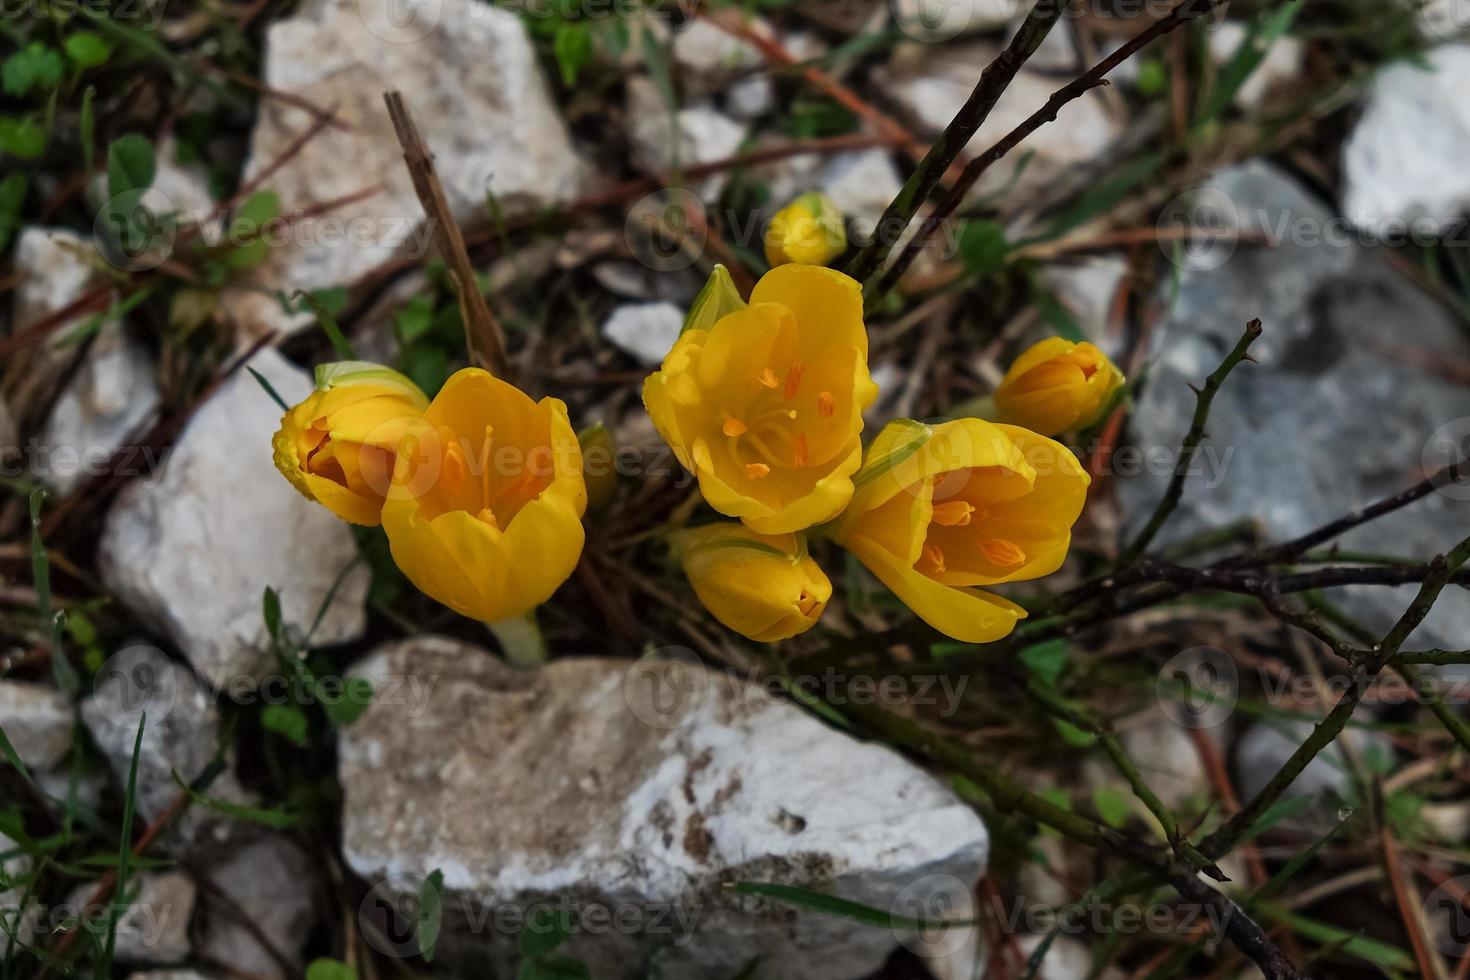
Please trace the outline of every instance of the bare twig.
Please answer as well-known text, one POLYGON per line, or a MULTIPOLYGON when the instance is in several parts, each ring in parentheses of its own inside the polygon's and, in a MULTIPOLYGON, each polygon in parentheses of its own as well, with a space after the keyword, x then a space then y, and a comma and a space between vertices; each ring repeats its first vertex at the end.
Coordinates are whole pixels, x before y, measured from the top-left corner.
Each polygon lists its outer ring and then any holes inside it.
POLYGON ((1242 338, 1218 369, 1207 378, 1203 390, 1197 391, 1197 403, 1191 426, 1183 441, 1173 476, 1164 496, 1145 527, 1119 557, 1117 567, 1126 568, 1138 560, 1177 507, 1196 452, 1206 435, 1205 427, 1214 397, 1232 370, 1242 361, 1248 358, 1249 348, 1260 335, 1262 330, 1261 320, 1257 319, 1249 323, 1242 338))
POLYGON ((474 269, 469 259, 461 232, 451 213, 433 164, 432 156, 414 124, 400 93, 386 92, 384 98, 418 197, 425 212, 442 258, 449 266, 458 292, 464 315, 467 348, 471 361, 503 379, 510 380, 510 366, 503 334, 478 287, 474 269))
POLYGON ((862 283, 881 267, 900 231, 906 227, 978 130, 1025 63, 1037 49, 1064 12, 1067 0, 1038 0, 1025 22, 1007 47, 983 72, 973 91, 885 210, 870 239, 854 258, 846 272, 862 283))
POLYGON ((1105 76, 1124 61, 1156 39, 1213 10, 1224 0, 1181 0, 1169 13, 1082 75, 1052 95, 1044 106, 965 167, 960 178, 910 239, 897 259, 875 279, 882 256, 866 261, 860 271, 854 263, 854 276, 864 280, 869 304, 873 304, 889 291, 923 248, 927 240, 940 225, 959 210, 970 190, 989 168, 1042 126, 1055 120, 1062 107, 1093 89, 1108 84, 1105 76))

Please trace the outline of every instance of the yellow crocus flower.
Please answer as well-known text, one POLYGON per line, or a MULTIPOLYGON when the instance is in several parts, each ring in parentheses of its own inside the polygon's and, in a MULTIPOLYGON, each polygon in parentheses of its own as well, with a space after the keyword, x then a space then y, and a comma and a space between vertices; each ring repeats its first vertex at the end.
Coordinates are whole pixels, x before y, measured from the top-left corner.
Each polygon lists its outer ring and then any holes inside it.
POLYGON ((994 396, 999 421, 1022 426, 1048 437, 1095 423, 1124 382, 1124 376, 1102 351, 1090 343, 1074 343, 1058 336, 1038 342, 1018 357, 1006 373, 994 396))
POLYGON ((757 642, 774 642, 802 634, 817 623, 832 593, 832 585, 796 535, 760 535, 737 523, 723 522, 681 532, 675 539, 675 546, 685 572, 698 598, 723 625, 757 642))
POLYGON ((467 617, 494 623, 523 615, 548 599, 575 569, 584 544, 582 518, 587 500, 579 443, 562 402, 551 397, 535 402, 517 388, 478 368, 466 368, 450 377, 423 415, 422 423, 401 443, 382 519, 395 563, 421 591, 467 617))
POLYGON ((844 252, 847 244, 842 215, 830 199, 819 193, 807 193, 798 197, 775 215, 768 226, 764 244, 766 258, 773 267, 790 263, 824 265, 844 252))
POLYGON ((968 418, 931 426, 908 420, 893 421, 878 435, 856 480, 857 491, 849 508, 830 533, 929 625, 958 640, 977 643, 994 641, 1008 635, 1025 612, 1021 607, 981 587, 1038 578, 1057 570, 1068 552, 1071 527, 1082 511, 1090 479, 1071 452, 1059 444, 1023 428, 968 418))
POLYGON ((395 449, 401 437, 426 409, 429 401, 415 385, 402 375, 381 366, 359 362, 341 362, 317 368, 317 388, 308 398, 286 412, 272 442, 275 465, 296 489, 350 523, 377 526, 393 470, 395 449))
POLYGON ((860 284, 838 272, 819 266, 787 265, 769 271, 756 285, 748 307, 725 314, 708 329, 686 328, 661 366, 645 383, 642 398, 655 425, 683 465, 697 476, 704 499, 716 510, 763 534, 792 533, 832 519, 845 508, 853 492, 851 477, 861 464, 862 413, 878 396, 867 367, 868 343, 863 321, 860 284))

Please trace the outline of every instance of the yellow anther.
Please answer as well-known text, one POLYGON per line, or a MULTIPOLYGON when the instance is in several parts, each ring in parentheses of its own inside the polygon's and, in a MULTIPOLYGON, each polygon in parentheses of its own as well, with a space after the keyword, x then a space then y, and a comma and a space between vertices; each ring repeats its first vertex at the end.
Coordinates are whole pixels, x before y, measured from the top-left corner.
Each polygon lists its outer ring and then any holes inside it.
POLYGON ((922 560, 929 566, 927 570, 931 572, 942 572, 946 570, 944 553, 939 546, 932 544, 925 544, 922 553, 922 560))
POLYGON ((779 387, 780 382, 774 371, 770 367, 765 367, 758 376, 758 380, 761 385, 769 389, 775 389, 779 387))
POLYGON ((805 368, 801 360, 797 360, 792 363, 787 375, 784 392, 785 398, 790 399, 794 397, 800 385, 805 368))
POLYGON ((745 465, 745 469, 747 476, 753 479, 759 479, 768 476, 770 472, 770 467, 762 463, 749 463, 745 465))
POLYGON ((497 519, 494 513, 489 507, 484 507, 476 514, 476 519, 498 530, 499 528, 497 519))
POLYGON ((970 524, 975 511, 974 507, 966 501, 958 500, 933 505, 933 521, 943 526, 966 526, 970 524))
POLYGON ((825 418, 830 417, 834 414, 835 408, 835 399, 832 393, 824 390, 819 394, 818 401, 818 410, 821 417, 825 418))
POLYGON ((1001 567, 1012 567, 1023 563, 1026 559, 1026 553, 1017 545, 1009 540, 998 538, 991 538, 982 542, 980 547, 983 555, 990 562, 1001 567))
POLYGON ((738 419, 731 417, 725 420, 722 426, 723 433, 728 437, 735 438, 743 435, 749 431, 748 426, 738 419))

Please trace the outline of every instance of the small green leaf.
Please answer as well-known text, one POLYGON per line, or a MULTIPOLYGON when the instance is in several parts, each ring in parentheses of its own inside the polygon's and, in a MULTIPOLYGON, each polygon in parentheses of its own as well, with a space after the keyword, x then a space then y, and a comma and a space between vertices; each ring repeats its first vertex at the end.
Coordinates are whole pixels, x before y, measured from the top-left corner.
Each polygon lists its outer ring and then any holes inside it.
POLYGON ((1131 812, 1127 796, 1116 787, 1104 785, 1096 788, 1093 794, 1093 802, 1099 814, 1106 823, 1116 829, 1120 829, 1126 824, 1131 812))
POLYGON ((301 817, 284 809, 252 807, 205 795, 191 787, 174 771, 172 775, 174 781, 194 805, 209 809, 241 822, 259 825, 275 829, 290 829, 301 825, 301 817))
POLYGON ((0 118, 0 151, 25 160, 31 160, 40 156, 45 150, 47 137, 45 129, 29 117, 21 118, 0 118))
POLYGON ((1071 651, 1066 641, 1058 639, 1036 644, 1022 651, 1020 657, 1034 677, 1040 682, 1051 688, 1056 687, 1069 660, 1071 651))
POLYGON ((884 910, 838 897, 795 886, 770 883, 738 882, 732 886, 736 893, 754 895, 805 908, 836 917, 845 918, 878 928, 923 930, 975 925, 975 920, 919 919, 896 915, 884 910))
POLYGON ((571 935, 573 925, 569 912, 561 912, 548 908, 533 909, 520 934, 518 943, 520 955, 526 958, 542 957, 554 951, 571 935))
POLYGON ((1013 246, 1008 240, 1003 226, 996 221, 973 219, 966 222, 959 241, 959 255, 969 273, 978 277, 987 277, 999 272, 1004 266, 1013 246))
POLYGON ((399 342, 405 346, 412 343, 428 332, 433 324, 434 310, 433 298, 425 294, 412 296, 394 316, 395 327, 399 342))
POLYGON ((304 748, 309 746, 307 717, 300 707, 294 704, 272 704, 266 706, 261 712, 261 723, 266 730, 282 736, 298 746, 304 748))
POLYGON ((306 972, 306 980, 357 980, 358 976, 357 972, 353 967, 336 960, 321 958, 312 961, 308 966, 306 972))
POLYGON ((340 697, 320 698, 324 711, 335 725, 339 727, 349 726, 359 718, 371 705, 374 694, 373 686, 367 678, 358 676, 347 679, 340 697))
POLYGON ((270 255, 270 244, 260 236, 265 225, 279 216, 279 197, 274 191, 258 191, 250 196, 241 206, 231 222, 229 239, 234 247, 224 258, 224 263, 227 268, 241 271, 255 268, 265 263, 270 255))
POLYGON ((418 927, 416 931, 420 946, 420 952, 426 962, 432 962, 439 933, 441 919, 443 875, 441 870, 435 869, 424 881, 420 888, 418 914, 418 927))
POLYGON ((289 411, 290 407, 279 394, 271 383, 262 374, 252 367, 247 366, 246 369, 261 387, 276 403, 284 413, 289 411))
POLYGON ((28 186, 27 176, 22 173, 14 173, 0 182, 0 252, 4 251, 20 225, 20 214, 23 207, 28 186))
POLYGON ((129 134, 110 143, 108 154, 108 195, 115 198, 129 192, 146 190, 152 186, 156 172, 156 159, 153 145, 144 137, 137 134, 129 134))
POLYGON ((563 21, 557 25, 553 41, 553 52, 557 61, 563 83, 569 87, 574 85, 580 70, 590 62, 593 51, 592 35, 588 23, 581 21, 563 21))
POLYGON ((9 763, 33 788, 36 784, 1 726, 0 726, 0 753, 9 763))
POLYGON ((106 62, 112 53, 111 45, 97 33, 89 31, 78 31, 68 37, 64 44, 67 55, 78 68, 85 69, 98 66, 106 62))
POLYGON ((517 980, 590 980, 591 975, 587 967, 580 961, 564 957, 540 958, 523 961, 517 973, 517 980))
POLYGON ((32 88, 53 89, 60 83, 64 69, 64 63, 59 53, 40 42, 33 42, 8 57, 0 68, 0 86, 7 95, 18 97, 26 95, 32 88))

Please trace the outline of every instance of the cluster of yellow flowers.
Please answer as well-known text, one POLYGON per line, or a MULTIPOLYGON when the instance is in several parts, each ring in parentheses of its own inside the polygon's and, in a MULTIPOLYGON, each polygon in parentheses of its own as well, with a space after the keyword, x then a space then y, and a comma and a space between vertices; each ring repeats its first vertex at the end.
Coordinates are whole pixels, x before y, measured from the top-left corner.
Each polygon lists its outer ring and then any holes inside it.
MULTIPOLYGON (((677 533, 675 550, 698 597, 721 623, 759 642, 786 639, 815 626, 832 594, 832 584, 807 550, 808 537, 827 537, 851 553, 927 623, 962 642, 986 642, 1008 635, 1025 611, 985 588, 1045 576, 1061 566, 1090 481, 1071 450, 1048 437, 1095 422, 1124 379, 1094 346, 1051 338, 1018 358, 995 394, 997 421, 965 418, 934 424, 905 419, 890 422, 864 452, 862 418, 879 393, 869 373, 861 287, 837 270, 785 260, 822 223, 819 203, 781 225, 766 242, 775 266, 744 301, 721 266, 694 302, 675 346, 644 385, 644 403, 654 423, 714 510, 735 519, 677 533)), ((396 563, 419 589, 466 616, 494 623, 525 614, 547 599, 573 571, 582 553, 587 492, 578 440, 561 400, 533 401, 512 385, 474 367, 454 373, 431 403, 406 377, 378 365, 346 361, 318 369, 316 392, 285 414, 274 440, 275 464, 297 489, 349 522, 383 526, 396 563)))
POLYGON ((1001 423, 967 417, 933 425, 906 419, 890 422, 863 453, 863 415, 878 395, 869 373, 861 287, 846 275, 816 265, 782 264, 759 280, 747 305, 718 267, 662 368, 645 382, 644 402, 653 421, 682 464, 697 476, 702 494, 713 509, 742 522, 706 526, 681 534, 676 543, 686 573, 700 599, 723 624, 753 639, 775 642, 815 626, 832 592, 831 582, 805 548, 808 534, 829 538, 850 552, 923 619, 952 638, 984 643, 1008 635, 1025 611, 984 587, 1038 578, 1057 570, 1067 554, 1072 526, 1083 509, 1089 478, 1071 451, 1047 437, 1093 423, 1122 384, 1122 376, 1096 347, 1055 338, 1035 346, 1015 362, 994 397, 1001 423))

